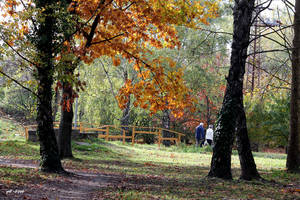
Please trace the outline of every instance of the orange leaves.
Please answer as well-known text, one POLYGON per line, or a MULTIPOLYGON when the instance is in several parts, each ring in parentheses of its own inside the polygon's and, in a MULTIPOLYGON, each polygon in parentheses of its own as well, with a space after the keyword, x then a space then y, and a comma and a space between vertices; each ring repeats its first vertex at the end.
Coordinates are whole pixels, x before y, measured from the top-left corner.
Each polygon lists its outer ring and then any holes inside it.
POLYGON ((15 8, 19 3, 18 4, 16 0, 6 0, 5 2, 5 6, 7 9, 7 13, 12 16, 15 12, 15 8))
POLYGON ((148 70, 144 71, 141 72, 137 74, 139 75, 137 75, 139 78, 146 79, 150 78, 150 71, 148 70))
POLYGON ((114 67, 115 66, 119 66, 121 62, 120 58, 113 58, 115 57, 112 58, 113 62, 114 67))
POLYGON ((71 108, 72 104, 70 99, 68 99, 64 101, 63 102, 62 106, 63 110, 67 110, 69 113, 71 110, 71 108))
POLYGON ((120 89, 117 97, 119 104, 120 108, 125 108, 127 102, 131 94, 135 97, 134 106, 149 110, 151 115, 159 111, 170 109, 172 113, 175 117, 179 117, 183 116, 184 110, 188 108, 190 112, 194 111, 193 104, 196 100, 191 96, 191 92, 185 85, 183 78, 183 70, 180 68, 175 68, 176 63, 168 58, 164 58, 160 57, 159 59, 153 59, 151 65, 136 65, 139 71, 137 76, 139 79, 134 83, 129 81, 120 89), (168 72, 163 66, 163 64, 168 64, 173 65, 168 72), (162 62, 163 59, 166 62, 162 62))
POLYGON ((123 87, 119 90, 119 94, 120 95, 116 96, 116 99, 118 100, 119 106, 122 110, 123 109, 125 108, 128 101, 131 93, 132 93, 132 86, 133 88, 131 80, 127 80, 123 87))
MULTIPOLYGON (((148 109, 153 113, 165 109, 171 109, 176 116, 180 116, 183 109, 190 107, 193 101, 190 95, 190 91, 185 85, 183 78, 183 71, 177 68, 176 63, 172 60, 161 57, 150 61, 143 58, 152 52, 148 49, 157 48, 178 48, 180 44, 175 27, 180 26, 196 27, 199 21, 207 23, 206 18, 214 18, 217 14, 217 3, 212 3, 206 0, 198 1, 172 0, 138 0, 133 2, 125 0, 73 0, 68 9, 72 14, 77 15, 76 24, 76 34, 71 38, 66 40, 75 42, 67 42, 63 44, 63 51, 53 56, 56 63, 75 60, 72 57, 68 58, 64 55, 73 53, 82 60, 87 63, 91 63, 97 58, 104 56, 112 58, 113 65, 119 66, 121 63, 120 57, 130 60, 135 60, 134 70, 136 70, 138 79, 134 84, 128 81, 121 89, 118 98, 121 109, 128 100, 130 95, 134 95, 136 100, 134 104, 143 108, 148 109), (171 68, 168 72, 166 68, 167 65, 171 68)), ((23 27, 20 26, 20 35, 14 36, 12 42, 30 31, 25 23, 23 27)), ((7 0, 6 5, 8 6, 6 10, 12 10, 16 4, 16 0, 7 0)), ((68 100, 64 106, 68 109, 68 100)))
MULTIPOLYGON (((83 28, 76 37, 81 39, 82 41, 86 40, 88 35, 92 29, 92 23, 98 13, 101 19, 97 25, 92 40, 92 44, 87 51, 81 52, 88 53, 89 58, 83 55, 80 56, 84 61, 89 63, 101 56, 108 56, 112 57, 116 54, 120 54, 124 57, 128 58, 127 52, 136 55, 145 53, 145 49, 140 48, 142 47, 146 48, 150 46, 157 48, 164 48, 162 47, 172 48, 180 46, 175 26, 180 25, 194 27, 193 20, 207 22, 203 21, 208 17, 212 18, 216 16, 217 7, 217 3, 210 3, 204 0, 200 2, 196 1, 187 3, 185 0, 142 0, 132 3, 122 0, 117 0, 112 3, 111 1, 93 0, 76 0, 69 6, 69 10, 75 10, 76 14, 83 20, 82 24, 83 28), (86 24, 84 20, 91 22, 86 24), (123 35, 119 37, 114 37, 117 35, 123 35)), ((112 59, 115 66, 119 65, 118 60, 112 59)), ((80 48, 85 48, 85 43, 83 43, 80 48)), ((139 67, 135 65, 135 69, 138 71, 139 67)))

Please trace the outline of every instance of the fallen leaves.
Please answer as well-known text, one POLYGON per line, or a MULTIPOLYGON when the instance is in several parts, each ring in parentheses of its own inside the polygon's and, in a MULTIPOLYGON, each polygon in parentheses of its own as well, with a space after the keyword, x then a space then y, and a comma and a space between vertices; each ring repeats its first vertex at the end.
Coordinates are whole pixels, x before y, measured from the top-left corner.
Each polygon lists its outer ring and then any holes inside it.
POLYGON ((157 167, 158 166, 150 162, 145 162, 144 165, 147 166, 153 167, 157 167))
POLYGON ((288 189, 283 189, 282 192, 285 193, 300 193, 300 188, 286 188, 288 189))

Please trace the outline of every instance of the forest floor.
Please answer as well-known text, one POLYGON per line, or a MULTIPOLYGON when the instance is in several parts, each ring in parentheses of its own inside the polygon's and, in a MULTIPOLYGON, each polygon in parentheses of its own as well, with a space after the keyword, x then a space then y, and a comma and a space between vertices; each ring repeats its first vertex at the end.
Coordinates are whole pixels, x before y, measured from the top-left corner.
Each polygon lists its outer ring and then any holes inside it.
POLYGON ((26 142, 21 134, 18 125, 0 118, 0 200, 13 199, 50 200, 117 199, 246 199, 300 199, 300 174, 292 174, 285 171, 286 154, 277 153, 265 153, 255 152, 254 155, 257 167, 264 181, 247 181, 239 180, 240 168, 237 152, 233 151, 232 160, 232 166, 233 180, 229 181, 213 178, 207 178, 212 154, 210 148, 197 148, 183 145, 167 148, 154 145, 144 145, 138 144, 134 146, 128 144, 124 145, 120 142, 107 142, 96 139, 88 139, 72 143, 74 159, 66 159, 62 161, 64 167, 71 175, 66 175, 43 173, 38 170, 39 150, 39 143, 26 142), (5 131, 1 127, 6 127, 5 131))

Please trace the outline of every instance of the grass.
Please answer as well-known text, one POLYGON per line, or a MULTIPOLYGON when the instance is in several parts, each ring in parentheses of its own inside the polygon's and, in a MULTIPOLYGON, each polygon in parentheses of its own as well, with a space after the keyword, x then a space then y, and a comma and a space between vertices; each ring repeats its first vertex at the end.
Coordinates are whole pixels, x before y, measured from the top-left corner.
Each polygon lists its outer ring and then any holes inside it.
MULTIPOLYGON (((73 154, 78 159, 69 159, 63 160, 63 164, 66 169, 74 171, 100 173, 113 175, 119 179, 118 184, 109 186, 106 188, 100 189, 96 192, 99 198, 110 199, 300 199, 300 193, 286 188, 300 188, 300 174, 294 174, 286 173, 285 168, 285 164, 286 156, 282 154, 254 153, 256 164, 261 176, 267 181, 243 181, 238 179, 240 172, 240 166, 238 157, 235 152, 232 157, 232 169, 234 180, 230 181, 206 177, 209 171, 211 155, 211 149, 207 148, 196 148, 192 146, 186 146, 182 145, 177 147, 173 146, 169 148, 162 147, 160 148, 156 145, 144 145, 138 144, 134 146, 127 144, 124 145, 120 142, 106 142, 102 140, 94 139, 81 141, 90 145, 79 145, 73 142, 73 154)), ((3 183, 9 182, 14 183, 31 184, 37 180, 44 181, 51 180, 53 175, 46 175, 32 169, 14 169, 6 167, 0 167, 0 176, 3 183)), ((37 144, 14 140, 15 141, 4 141, 0 142, 0 156, 7 156, 11 158, 34 159, 38 158, 39 148, 37 144)))
POLYGON ((6 119, 4 118, 0 118, 0 140, 24 140, 24 130, 18 123, 13 121, 13 120, 6 119))
POLYGON ((8 140, 0 142, 0 156, 2 157, 18 159, 39 159, 39 147, 36 143, 28 142, 17 140, 8 140))

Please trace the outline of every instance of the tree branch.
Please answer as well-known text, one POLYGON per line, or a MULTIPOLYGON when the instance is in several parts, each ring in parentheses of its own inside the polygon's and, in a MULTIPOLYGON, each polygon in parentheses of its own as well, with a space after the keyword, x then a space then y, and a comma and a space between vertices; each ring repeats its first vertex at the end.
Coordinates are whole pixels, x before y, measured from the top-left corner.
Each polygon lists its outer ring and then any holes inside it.
POLYGON ((233 33, 221 31, 215 31, 207 29, 201 28, 197 28, 195 29, 200 30, 212 33, 219 34, 223 34, 232 36, 233 34, 233 33))
MULTIPOLYGON (((270 0, 268 5, 267 6, 262 8, 261 10, 257 11, 255 16, 253 18, 250 24, 253 25, 255 21, 259 16, 261 12, 267 9, 268 9, 271 4, 273 0, 270 0)), ((255 9, 254 10, 255 12, 255 9)))
POLYGON ((92 45, 98 44, 103 42, 107 42, 121 36, 125 34, 124 33, 120 33, 122 34, 119 34, 110 38, 103 40, 95 42, 90 43, 90 47, 92 45))
POLYGON ((121 11, 124 11, 128 9, 134 4, 137 2, 133 2, 131 3, 126 7, 121 9, 123 10, 121 11))
POLYGON ((4 38, 2 34, 1 33, 1 38, 3 42, 9 46, 16 54, 24 60, 33 65, 37 67, 37 65, 33 62, 31 61, 21 54, 16 50, 15 50, 13 46, 8 43, 10 42, 7 42, 4 38))
POLYGON ((275 49, 271 50, 259 51, 254 52, 247 55, 247 57, 251 55, 264 53, 275 52, 287 52, 288 50, 292 50, 292 48, 289 48, 285 49, 275 49))
POLYGON ((26 87, 18 81, 15 79, 11 77, 1 70, 0 69, 0 74, 1 74, 11 80, 24 89, 30 92, 34 95, 39 98, 39 97, 35 92, 30 89, 26 87))

